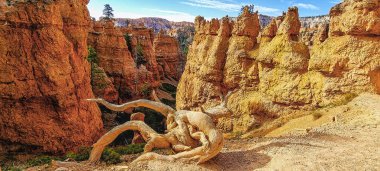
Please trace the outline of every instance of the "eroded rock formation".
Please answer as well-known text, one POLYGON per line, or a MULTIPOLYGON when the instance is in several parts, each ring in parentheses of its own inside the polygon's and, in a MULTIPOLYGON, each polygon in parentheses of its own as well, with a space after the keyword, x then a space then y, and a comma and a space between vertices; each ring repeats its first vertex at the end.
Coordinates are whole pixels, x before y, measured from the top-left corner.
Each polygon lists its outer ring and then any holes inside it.
POLYGON ((153 87, 157 87, 159 84, 160 77, 158 64, 154 54, 153 46, 154 36, 154 32, 150 29, 147 28, 142 25, 137 26, 124 28, 121 28, 122 33, 125 35, 125 34, 129 34, 131 38, 132 53, 133 55, 132 56, 136 57, 136 47, 140 45, 143 51, 143 55, 146 61, 145 65, 148 71, 150 71, 153 75, 153 81, 151 81, 151 83, 153 87))
POLYGON ((164 79, 164 77, 169 77, 179 79, 179 78, 181 74, 181 70, 179 62, 181 54, 179 50, 178 40, 175 38, 165 34, 163 30, 156 35, 156 36, 154 40, 153 46, 155 58, 156 58, 159 68, 161 79, 164 79))
POLYGON ((300 35, 300 41, 304 42, 307 46, 311 47, 312 46, 315 44, 320 44, 325 41, 328 37, 329 29, 329 24, 322 24, 317 27, 313 28, 301 28, 300 35))
POLYGON ((365 0, 361 1, 349 0, 345 0, 344 2, 337 5, 331 9, 330 14, 331 19, 330 24, 330 35, 334 36, 347 35, 358 35, 367 36, 371 35, 378 36, 380 35, 380 23, 379 19, 380 11, 380 2, 377 0, 365 0))
POLYGON ((377 81, 379 78, 373 76, 379 73, 380 59, 380 2, 371 0, 361 1, 346 0, 342 3, 332 8, 330 12, 331 20, 329 27, 329 36, 323 43, 318 46, 313 47, 309 64, 309 70, 318 71, 324 75, 328 84, 324 88, 324 92, 326 92, 326 96, 331 96, 335 94, 330 92, 349 93, 359 93, 363 91, 375 91, 379 94, 377 81))
POLYGON ((27 1, 9 1, 1 0, 0 26, 0 140, 1 152, 13 151, 42 152, 62 152, 93 143, 99 136, 102 130, 102 122, 99 109, 96 105, 87 103, 84 99, 93 97, 90 82, 90 65, 87 61, 87 33, 90 26, 90 19, 87 7, 88 0, 27 1))
POLYGON ((155 82, 155 80, 152 73, 148 71, 144 66, 137 68, 136 64, 133 58, 131 53, 128 48, 123 32, 118 28, 114 27, 114 23, 112 21, 102 20, 103 21, 93 22, 93 30, 89 33, 88 42, 89 46, 93 47, 96 51, 98 58, 98 63, 99 67, 103 68, 106 73, 112 80, 114 86, 118 92, 121 99, 125 101, 127 99, 140 96, 142 89, 148 84, 150 85, 155 82))
POLYGON ((295 111, 304 110, 309 110, 333 104, 350 96, 366 91, 379 93, 379 76, 380 59, 378 30, 379 12, 379 1, 360 1, 348 0, 332 8, 330 27, 325 26, 317 31, 318 41, 310 50, 299 38, 301 24, 299 20, 297 8, 290 8, 286 15, 277 18, 265 28, 261 35, 259 43, 255 42, 260 25, 256 23, 257 14, 244 12, 235 23, 227 19, 206 21, 201 17, 197 17, 195 21, 196 34, 188 56, 188 62, 178 87, 177 98, 177 109, 183 109, 200 110, 201 106, 214 107, 220 100, 217 95, 218 93, 235 90, 228 102, 227 107, 232 110, 233 115, 228 119, 222 119, 218 125, 226 131, 241 132, 249 131, 278 116, 291 114, 295 111))

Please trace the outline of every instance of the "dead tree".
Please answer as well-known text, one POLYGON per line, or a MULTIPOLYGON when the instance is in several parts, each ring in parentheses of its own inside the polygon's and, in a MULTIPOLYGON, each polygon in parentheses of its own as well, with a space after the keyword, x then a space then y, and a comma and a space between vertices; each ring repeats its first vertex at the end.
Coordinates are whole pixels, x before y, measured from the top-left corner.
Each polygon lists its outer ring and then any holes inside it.
POLYGON ((230 93, 225 98, 221 97, 221 105, 206 110, 202 108, 202 112, 183 110, 176 110, 169 106, 162 103, 148 100, 138 100, 119 105, 112 104, 102 99, 88 99, 88 101, 97 102, 114 111, 123 111, 131 108, 140 107, 144 107, 152 109, 160 113, 166 117, 167 134, 159 134, 142 121, 130 121, 116 127, 111 130, 100 138, 93 146, 89 160, 92 164, 98 162, 105 147, 113 141, 114 141, 117 136, 128 130, 139 131, 143 138, 147 143, 144 148, 144 153, 133 162, 145 160, 155 160, 153 159, 172 161, 179 161, 188 162, 193 161, 198 163, 202 163, 209 160, 217 155, 222 149, 224 140, 222 132, 216 128, 215 122, 219 118, 231 115, 231 111, 226 107, 226 101, 230 93), (151 152, 153 148, 171 148, 177 153, 173 155, 163 155, 151 152))

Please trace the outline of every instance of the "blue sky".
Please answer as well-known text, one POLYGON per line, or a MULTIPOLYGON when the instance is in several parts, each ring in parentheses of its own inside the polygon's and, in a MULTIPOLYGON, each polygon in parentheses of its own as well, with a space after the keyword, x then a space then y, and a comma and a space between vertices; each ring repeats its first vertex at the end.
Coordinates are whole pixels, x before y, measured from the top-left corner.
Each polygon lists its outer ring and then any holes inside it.
POLYGON ((281 15, 282 11, 286 11, 289 6, 298 6, 299 10, 300 16, 311 16, 328 14, 331 7, 340 2, 340 0, 90 0, 88 7, 92 17, 98 18, 102 15, 102 11, 105 4, 109 3, 114 10, 115 17, 120 18, 160 17, 173 21, 194 21, 194 19, 198 14, 208 19, 215 18, 220 18, 227 15, 232 16, 237 16, 242 5, 247 4, 254 4, 259 13, 272 16, 276 16, 281 15))

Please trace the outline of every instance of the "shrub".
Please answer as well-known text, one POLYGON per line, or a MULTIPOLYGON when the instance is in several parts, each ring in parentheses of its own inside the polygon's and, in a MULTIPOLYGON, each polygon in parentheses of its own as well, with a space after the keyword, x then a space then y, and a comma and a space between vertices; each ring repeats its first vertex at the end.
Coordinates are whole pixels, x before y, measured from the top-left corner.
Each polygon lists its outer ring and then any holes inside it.
POLYGON ((234 139, 235 138, 236 140, 236 138, 240 138, 243 134, 243 132, 241 131, 236 131, 238 132, 233 132, 232 134, 234 139))
POLYGON ((163 123, 164 117, 159 113, 153 110, 147 108, 141 107, 137 108, 135 108, 133 112, 136 113, 136 112, 140 112, 145 114, 145 123, 146 123, 152 128, 159 133, 164 133, 165 129, 165 124, 163 123))
POLYGON ((192 35, 194 34, 195 30, 193 27, 187 26, 186 26, 178 32, 178 36, 177 37, 180 47, 181 51, 183 56, 187 56, 189 48, 188 48, 192 41, 192 35))
POLYGON ((152 87, 148 84, 144 84, 141 89, 141 90, 140 94, 145 97, 149 97, 149 96, 152 92, 152 87))
POLYGON ((132 144, 125 146, 121 146, 117 147, 114 149, 118 154, 122 155, 131 154, 135 154, 143 152, 144 150, 145 143, 141 143, 143 144, 132 144))
MULTIPOLYGON (((76 161, 84 161, 89 159, 90 153, 92 149, 91 147, 80 147, 78 151, 76 152, 70 152, 66 154, 67 155, 63 157, 49 156, 41 156, 28 160, 25 165, 24 163, 21 167, 16 167, 14 164, 10 165, 6 165, 4 162, 0 161, 0 164, 1 168, 5 171, 19 171, 23 170, 24 167, 30 167, 39 166, 47 164, 51 164, 52 159, 53 160, 60 160, 60 161, 64 160, 68 158, 72 159, 76 161)), ((130 144, 126 146, 121 146, 113 148, 105 148, 105 149, 102 154, 101 159, 103 161, 107 163, 108 164, 116 164, 121 162, 120 157, 121 155, 134 154, 140 153, 144 151, 145 142, 141 144, 130 144)))
POLYGON ((101 158, 104 161, 108 164, 116 164, 121 162, 120 158, 120 154, 115 151, 114 149, 110 148, 106 148, 103 152, 101 158))
POLYGON ((128 47, 128 49, 132 54, 132 43, 131 36, 128 35, 130 34, 126 34, 125 33, 124 38, 128 47))
POLYGON ((66 158, 70 158, 76 161, 83 161, 88 159, 90 155, 91 149, 91 147, 80 147, 77 153, 71 152, 69 152, 66 156, 66 158))
POLYGON ((88 48, 88 56, 87 58, 88 62, 98 64, 98 59, 97 54, 94 48, 90 46, 88 48))
POLYGON ((63 160, 63 158, 61 157, 52 156, 48 156, 44 155, 45 156, 39 156, 35 158, 28 160, 27 163, 28 167, 39 166, 47 164, 51 164, 51 161, 54 160, 63 160))
POLYGON ((345 105, 351 101, 356 97, 358 96, 357 94, 353 93, 346 93, 348 94, 344 94, 340 100, 336 101, 333 105, 337 106, 344 105, 345 105))
POLYGON ((91 71, 91 80, 92 86, 96 87, 98 89, 103 89, 107 87, 108 85, 108 83, 106 81, 106 77, 104 71, 99 68, 97 64, 92 64, 91 71))
POLYGON ((135 48, 135 62, 138 68, 139 68, 140 65, 143 65, 147 63, 147 61, 144 56, 144 53, 141 43, 140 44, 139 42, 135 48))
POLYGON ((254 12, 255 8, 254 10, 254 5, 244 5, 243 7, 242 5, 239 15, 243 15, 242 14, 245 8, 248 8, 249 13, 253 14, 255 11, 254 12))
POLYGON ((284 123, 280 122, 276 123, 275 126, 276 128, 280 128, 280 127, 284 126, 284 123))
POLYGON ((18 167, 14 166, 4 166, 2 169, 5 171, 22 171, 22 169, 18 167))
POLYGON ((337 98, 332 102, 326 105, 319 106, 322 108, 331 107, 333 107, 345 105, 352 101, 352 100, 358 96, 358 94, 354 93, 346 93, 338 96, 337 94, 337 98))
POLYGON ((182 52, 183 50, 183 55, 186 56, 187 56, 189 49, 188 45, 187 44, 185 47, 184 45, 182 52))

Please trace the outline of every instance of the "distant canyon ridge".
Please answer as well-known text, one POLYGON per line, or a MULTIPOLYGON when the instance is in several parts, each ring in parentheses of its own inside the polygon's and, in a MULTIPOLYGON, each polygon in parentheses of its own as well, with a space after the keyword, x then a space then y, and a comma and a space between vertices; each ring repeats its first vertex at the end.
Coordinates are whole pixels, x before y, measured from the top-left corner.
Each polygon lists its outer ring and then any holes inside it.
MULTIPOLYGON (((177 38, 181 47, 181 49, 187 52, 188 46, 192 41, 195 33, 194 24, 193 22, 174 22, 163 18, 153 17, 146 17, 142 18, 133 19, 129 18, 115 18, 115 24, 117 27, 138 26, 143 26, 152 29, 154 33, 158 33, 162 30, 166 32, 170 36, 177 38), (185 36, 186 40, 180 39, 185 36)), ((330 15, 321 15, 319 16, 300 17, 299 19, 301 23, 301 29, 300 33, 301 37, 301 41, 308 45, 313 45, 313 36, 316 34, 319 27, 329 24, 330 19, 330 15)), ((263 29, 270 24, 271 21, 277 17, 259 14, 258 16, 259 18, 260 28, 263 29)), ((228 17, 232 20, 236 21, 238 17, 228 17)))
MULTIPOLYGON (((153 17, 146 17, 142 18, 135 19, 127 18, 116 18, 116 26, 124 27, 130 25, 128 24, 135 25, 143 24, 145 27, 153 29, 154 32, 157 33, 161 30, 167 30, 178 29, 186 27, 194 27, 194 23, 192 22, 175 22, 167 20, 168 19, 153 17)), ((328 24, 329 22, 329 16, 327 15, 319 15, 321 16, 300 17, 301 27, 304 28, 315 28, 323 24, 328 24)), ((260 24, 261 28, 263 28, 270 24, 271 20, 275 18, 275 17, 260 14, 259 16, 260 24)), ((231 19, 236 19, 236 17, 231 17, 231 19)))

